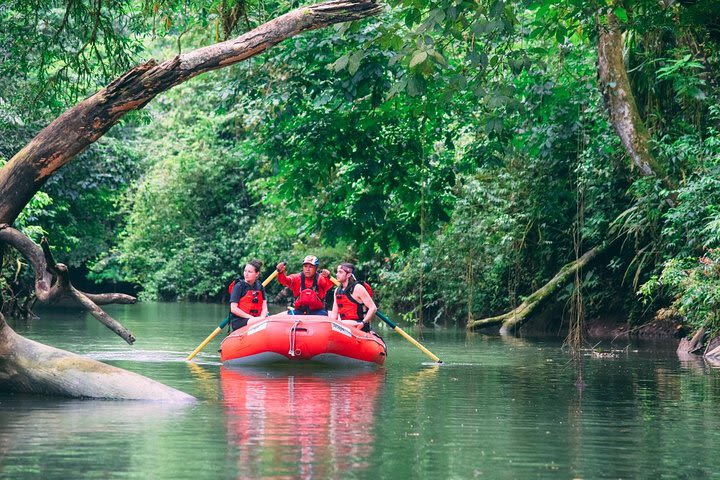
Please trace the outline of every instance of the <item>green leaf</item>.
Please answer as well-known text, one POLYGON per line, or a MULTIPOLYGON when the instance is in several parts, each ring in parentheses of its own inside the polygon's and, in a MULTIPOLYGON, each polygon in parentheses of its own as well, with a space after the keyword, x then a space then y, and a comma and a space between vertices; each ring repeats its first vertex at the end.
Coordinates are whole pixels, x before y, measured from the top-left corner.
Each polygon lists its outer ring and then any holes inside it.
POLYGON ((352 76, 356 73, 365 54, 364 52, 361 51, 353 53, 349 58, 348 63, 348 71, 352 76))
POLYGON ((628 21, 628 17, 627 12, 624 8, 620 7, 617 7, 613 12, 623 23, 627 23, 628 21))
POLYGON ((426 60, 428 55, 427 51, 421 50, 419 50, 414 53, 409 65, 411 69, 419 64, 420 64, 426 60))
POLYGON ((347 55, 343 55, 334 62, 331 66, 334 71, 338 72, 346 68, 348 64, 349 60, 349 58, 347 55))

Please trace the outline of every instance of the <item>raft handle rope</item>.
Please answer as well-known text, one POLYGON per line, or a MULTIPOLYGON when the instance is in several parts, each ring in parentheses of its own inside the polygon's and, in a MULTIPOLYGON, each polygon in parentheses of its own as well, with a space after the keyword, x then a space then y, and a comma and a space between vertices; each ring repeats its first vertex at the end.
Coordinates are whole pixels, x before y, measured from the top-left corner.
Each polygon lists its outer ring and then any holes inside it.
POLYGON ((300 319, 296 319, 291 327, 289 335, 290 335, 289 342, 290 346, 288 354, 293 357, 301 353, 295 349, 296 343, 296 336, 297 328, 300 323, 300 319))

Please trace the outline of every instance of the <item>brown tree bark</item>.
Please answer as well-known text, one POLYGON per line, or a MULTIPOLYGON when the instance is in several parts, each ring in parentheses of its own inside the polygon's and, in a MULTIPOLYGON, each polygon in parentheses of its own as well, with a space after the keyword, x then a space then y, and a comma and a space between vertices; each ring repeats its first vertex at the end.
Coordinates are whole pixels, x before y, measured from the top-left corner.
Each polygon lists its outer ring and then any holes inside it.
MULTIPOLYGON (((232 65, 262 52, 284 40, 300 33, 377 14, 383 8, 374 0, 335 0, 294 10, 234 39, 188 52, 161 63, 152 60, 130 70, 109 85, 65 112, 45 128, 11 159, 0 171, 0 248, 4 244, 11 244, 29 259, 35 271, 37 297, 48 304, 69 297, 90 311, 95 317, 130 343, 135 340, 132 334, 98 307, 98 303, 133 302, 133 297, 115 295, 87 295, 76 290, 69 282, 66 266, 55 262, 46 243, 40 248, 24 235, 10 227, 25 206, 51 175, 103 135, 128 112, 142 108, 157 95, 202 73, 232 65)), ((137 375, 31 341, 15 334, 0 313, 0 388, 23 392, 54 394, 76 397, 186 400, 192 397, 137 375)))

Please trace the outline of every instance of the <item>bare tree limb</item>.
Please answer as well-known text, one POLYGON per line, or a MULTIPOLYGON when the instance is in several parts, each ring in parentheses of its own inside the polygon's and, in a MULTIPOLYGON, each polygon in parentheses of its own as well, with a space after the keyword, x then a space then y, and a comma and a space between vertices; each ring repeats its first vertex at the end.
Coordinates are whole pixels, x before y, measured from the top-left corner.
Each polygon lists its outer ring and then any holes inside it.
MULTIPOLYGON (((0 224, 0 243, 5 243, 14 247, 31 262, 35 273, 35 289, 37 297, 42 303, 53 304, 65 298, 70 299, 87 310, 98 320, 130 344, 134 343, 135 339, 132 333, 97 306, 95 302, 87 295, 73 287, 69 278, 67 266, 54 260, 46 239, 44 237, 39 247, 21 232, 5 224, 0 224)), ((108 304, 110 299, 116 299, 124 303, 132 303, 136 301, 134 297, 127 295, 114 293, 105 295, 92 295, 108 304)))

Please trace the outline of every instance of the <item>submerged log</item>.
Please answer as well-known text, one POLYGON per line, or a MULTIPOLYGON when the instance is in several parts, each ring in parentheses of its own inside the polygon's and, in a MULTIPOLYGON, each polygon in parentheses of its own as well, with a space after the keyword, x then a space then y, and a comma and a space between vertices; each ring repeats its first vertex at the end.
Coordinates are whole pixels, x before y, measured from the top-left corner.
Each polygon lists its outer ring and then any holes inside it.
POLYGON ((13 331, 0 314, 0 390, 35 394, 54 395, 78 398, 145 400, 172 402, 191 402, 195 400, 192 396, 137 374, 24 338, 13 331))
POLYGON ((511 311, 501 315, 472 321, 467 324, 467 329, 472 330, 501 326, 500 333, 513 333, 525 323, 537 309, 555 294, 558 290, 572 279, 576 271, 586 266, 608 247, 606 243, 588 251, 575 261, 568 263, 548 282, 542 287, 528 296, 518 307, 511 311))

